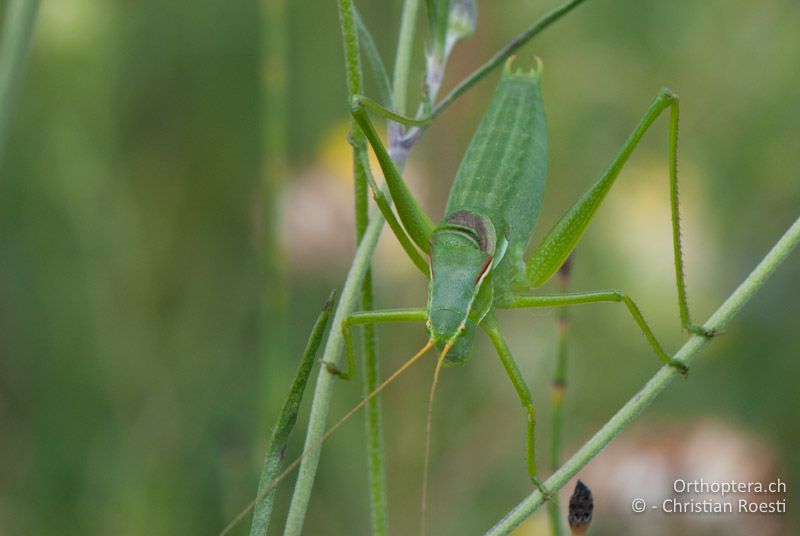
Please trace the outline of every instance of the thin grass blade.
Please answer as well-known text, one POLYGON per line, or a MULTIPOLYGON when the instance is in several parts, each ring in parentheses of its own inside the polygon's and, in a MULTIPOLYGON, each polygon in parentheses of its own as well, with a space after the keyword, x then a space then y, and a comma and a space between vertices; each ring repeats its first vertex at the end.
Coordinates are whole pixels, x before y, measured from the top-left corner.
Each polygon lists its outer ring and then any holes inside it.
POLYGON ((375 44, 371 34, 355 6, 354 7, 354 16, 359 38, 359 43, 375 80, 377 87, 380 102, 389 109, 393 109, 393 99, 391 83, 389 77, 388 72, 375 44))
POLYGON ((315 362, 314 358, 320 345, 333 308, 336 291, 332 291, 314 325, 295 377, 279 417, 272 431, 270 442, 264 462, 258 488, 256 505, 250 532, 251 536, 266 536, 273 505, 276 488, 263 492, 279 474, 282 465, 289 436, 296 423, 297 417, 304 393, 311 371, 315 362))

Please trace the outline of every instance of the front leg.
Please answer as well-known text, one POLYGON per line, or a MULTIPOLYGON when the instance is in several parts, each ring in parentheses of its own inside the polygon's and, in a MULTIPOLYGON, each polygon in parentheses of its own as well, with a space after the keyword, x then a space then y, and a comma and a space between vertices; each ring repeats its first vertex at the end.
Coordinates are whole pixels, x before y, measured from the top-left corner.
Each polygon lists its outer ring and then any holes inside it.
POLYGON ((365 104, 365 97, 355 96, 351 104, 351 113, 354 119, 363 131, 374 151, 384 175, 388 187, 397 209, 398 215, 410 237, 425 254, 430 252, 429 239, 435 226, 420 206, 408 188, 369 118, 365 104))
POLYGON ((342 371, 333 362, 323 362, 328 372, 348 381, 353 377, 355 369, 355 360, 352 340, 351 327, 355 325, 361 325, 400 322, 426 322, 428 317, 426 308, 410 308, 406 309, 378 310, 353 313, 342 322, 341 327, 345 342, 347 358, 347 371, 342 371))

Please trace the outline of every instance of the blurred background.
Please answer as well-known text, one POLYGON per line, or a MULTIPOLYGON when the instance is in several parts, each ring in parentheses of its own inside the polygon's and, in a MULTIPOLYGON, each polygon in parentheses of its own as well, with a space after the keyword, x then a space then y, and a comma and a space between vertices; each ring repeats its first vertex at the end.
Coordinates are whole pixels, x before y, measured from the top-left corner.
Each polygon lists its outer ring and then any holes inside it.
MULTIPOLYGON (((331 288, 341 288, 354 248, 347 108, 336 2, 99 1, 43 2, 0 173, 0 534, 215 534, 253 497, 265 445, 315 316, 331 288)), ((678 2, 590 0, 523 49, 519 57, 541 56, 550 142, 549 184, 535 242, 603 169, 663 85, 681 94, 680 175, 689 296, 695 320, 702 321, 727 297, 798 215, 800 204, 800 6, 791 0, 678 2)), ((580 475, 595 492, 595 522, 589 534, 790 534, 800 526, 794 505, 800 480, 797 337, 800 326, 800 256, 796 251, 722 335, 704 350, 687 381, 677 382, 580 475), (632 515, 629 506, 635 496, 658 501, 670 496, 673 479, 788 481, 788 514, 766 516, 632 515)), ((532 490, 525 472, 525 414, 486 339, 481 338, 468 366, 444 370, 435 409, 429 529, 431 534, 481 534, 532 490)), ((644 140, 577 249, 572 289, 620 288, 632 294, 668 349, 682 344, 672 271, 667 180, 667 123, 663 118, 644 140)), ((597 304, 574 309, 565 415, 565 456, 573 452, 658 369, 659 363, 621 306, 597 304)), ((384 396, 391 534, 417 532, 426 400, 433 367, 431 359, 406 374, 384 396)), ((306 534, 367 534, 369 529, 362 419, 359 415, 326 443, 306 523, 306 534)), ((455 171, 498 78, 495 72, 442 115, 413 152, 405 173, 434 219, 439 219, 455 171)), ((554 311, 510 311, 499 317, 539 407, 539 457, 545 473, 549 438, 549 385, 555 354, 554 311)), ((553 0, 479 2, 478 32, 454 50, 444 84, 445 91, 554 4, 553 0)), ((424 281, 385 231, 374 263, 377 307, 422 306, 426 298, 424 281)), ((402 2, 357 2, 390 69, 402 2)), ((382 369, 391 371, 425 342, 421 325, 379 328, 382 369)), ((337 384, 331 416, 340 415, 359 399, 360 384, 337 384)), ((280 491, 273 528, 278 534, 292 485, 288 480, 280 491)), ((547 534, 546 517, 536 515, 517 534, 547 534)), ((421 12, 414 73, 422 67, 426 19, 421 12)), ((288 457, 300 452, 310 391, 288 457)), ((415 103, 421 86, 417 73, 409 97, 415 103)))

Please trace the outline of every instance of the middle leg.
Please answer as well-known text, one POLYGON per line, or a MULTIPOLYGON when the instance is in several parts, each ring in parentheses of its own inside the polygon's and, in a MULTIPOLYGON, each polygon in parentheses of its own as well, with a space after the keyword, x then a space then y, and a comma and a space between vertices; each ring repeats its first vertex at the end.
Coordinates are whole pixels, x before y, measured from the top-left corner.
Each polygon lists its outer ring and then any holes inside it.
POLYGON ((680 361, 674 359, 665 351, 634 301, 624 292, 617 290, 601 290, 597 291, 576 292, 552 295, 530 296, 514 296, 509 303, 505 304, 504 308, 530 308, 553 307, 603 302, 621 302, 625 304, 627 309, 651 347, 663 362, 678 369, 685 376, 688 372, 688 367, 680 361))

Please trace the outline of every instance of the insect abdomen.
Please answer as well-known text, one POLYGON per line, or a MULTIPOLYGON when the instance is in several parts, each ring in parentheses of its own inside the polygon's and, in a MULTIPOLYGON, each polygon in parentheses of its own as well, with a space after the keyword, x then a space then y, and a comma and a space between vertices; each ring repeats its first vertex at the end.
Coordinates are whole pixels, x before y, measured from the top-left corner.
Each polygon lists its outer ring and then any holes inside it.
POLYGON ((491 218, 499 236, 507 231, 509 246, 506 256, 498 268, 501 281, 513 277, 529 241, 539 213, 544 189, 547 165, 546 154, 547 147, 546 128, 540 83, 541 63, 531 71, 511 70, 512 63, 508 62, 489 107, 481 121, 461 163, 446 208, 445 217, 459 210, 471 210, 491 218))

